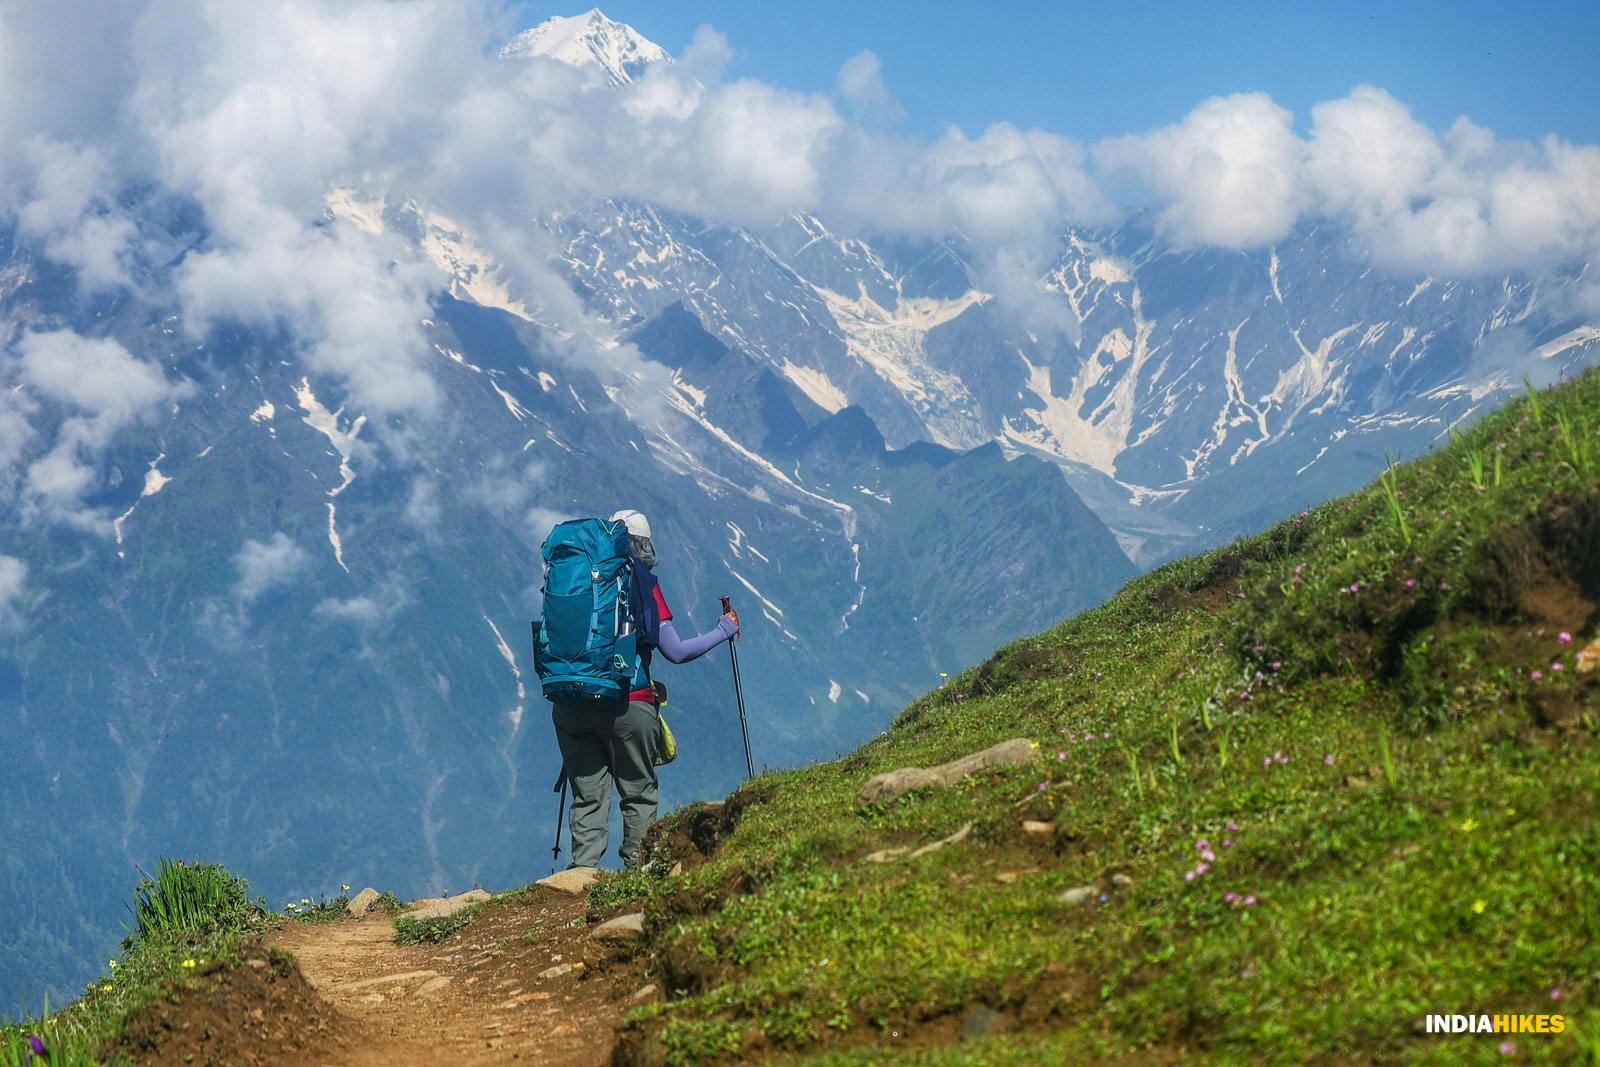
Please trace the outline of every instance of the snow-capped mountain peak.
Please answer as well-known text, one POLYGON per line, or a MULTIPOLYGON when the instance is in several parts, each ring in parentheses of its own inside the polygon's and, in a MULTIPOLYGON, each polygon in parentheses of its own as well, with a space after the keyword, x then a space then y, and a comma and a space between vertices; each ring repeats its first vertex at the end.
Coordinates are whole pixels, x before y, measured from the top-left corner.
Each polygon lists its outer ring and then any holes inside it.
POLYGON ((549 57, 580 68, 599 67, 612 85, 628 85, 651 63, 661 61, 671 62, 671 56, 662 48, 625 24, 614 21, 596 8, 580 15, 552 17, 513 38, 501 51, 501 58, 549 57))

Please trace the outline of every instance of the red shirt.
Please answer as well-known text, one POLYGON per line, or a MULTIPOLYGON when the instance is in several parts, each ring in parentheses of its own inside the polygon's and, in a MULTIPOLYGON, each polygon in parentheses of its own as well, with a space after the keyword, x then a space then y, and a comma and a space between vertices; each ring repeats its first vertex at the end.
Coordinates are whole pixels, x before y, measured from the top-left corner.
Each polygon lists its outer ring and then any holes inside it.
MULTIPOLYGON (((629 695, 630 701, 642 701, 654 704, 656 699, 654 690, 650 684, 650 669, 653 648, 649 645, 641 642, 639 648, 640 669, 636 674, 636 680, 641 673, 645 683, 642 687, 634 689, 629 695)), ((664 623, 672 619, 672 614, 665 600, 658 583, 652 583, 652 590, 658 615, 658 623, 664 623)))

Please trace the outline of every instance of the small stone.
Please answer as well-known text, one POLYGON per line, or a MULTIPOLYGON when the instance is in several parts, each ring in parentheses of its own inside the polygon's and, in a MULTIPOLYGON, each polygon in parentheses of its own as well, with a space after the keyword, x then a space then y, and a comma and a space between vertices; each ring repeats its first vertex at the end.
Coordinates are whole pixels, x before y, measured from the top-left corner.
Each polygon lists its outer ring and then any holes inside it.
POLYGON ((379 892, 370 886, 364 888, 346 903, 347 913, 351 916, 357 918, 364 916, 367 912, 380 898, 379 892))
POLYGON ((981 1038, 995 1031, 1004 1019, 1000 1014, 987 1006, 979 1005, 969 1010, 963 1021, 962 1033, 964 1038, 969 1039, 981 1038))
POLYGON ((1041 835, 1046 834, 1051 834, 1054 830, 1054 824, 1051 822, 1032 820, 1024 820, 1022 823, 1022 829, 1024 833, 1041 835))
POLYGON ((431 970, 417 970, 392 974, 363 980, 347 984, 344 988, 348 990, 354 990, 382 984, 432 978, 437 976, 438 971, 431 970))
POLYGON ((598 868, 588 867, 575 867, 558 872, 536 882, 534 884, 574 896, 584 894, 600 877, 602 872, 598 868))
POLYGON ((670 869, 668 873, 669 877, 675 877, 682 874, 684 868, 682 862, 675 862, 670 869))
POLYGON ((1095 895, 1095 889, 1091 886, 1079 886, 1064 891, 1058 898, 1062 904, 1070 906, 1077 906, 1085 903, 1093 899, 1095 895))
POLYGON ((444 918, 455 914, 476 903, 490 899, 492 895, 481 889, 475 889, 447 898, 443 898, 431 903, 414 907, 405 913, 405 917, 415 919, 444 918))
POLYGON ((1125 873, 1117 872, 1111 875, 1110 880, 1113 885, 1123 889, 1133 885, 1133 879, 1125 873))
POLYGON ((1576 653, 1576 670, 1581 673, 1587 673, 1600 668, 1600 639, 1596 639, 1576 653))
POLYGON ((572 973, 581 972, 584 968, 584 964, 580 961, 565 963, 551 967, 539 973, 538 977, 542 980, 555 979, 572 973))
POLYGON ((430 995, 444 989, 450 985, 453 980, 448 976, 440 975, 426 981, 416 991, 416 995, 430 995))
POLYGON ((645 1001, 654 998, 659 992, 657 985, 654 983, 648 983, 630 995, 629 1000, 636 1003, 645 1001))
POLYGON ((1037 745, 1025 738, 1015 738, 953 761, 930 768, 903 768, 875 776, 864 785, 857 796, 858 804, 866 805, 894 798, 914 789, 930 786, 945 787, 956 784, 969 775, 992 769, 1021 765, 1035 761, 1039 755, 1037 745))
POLYGON ((267 967, 266 961, 256 958, 252 958, 247 961, 247 965, 253 969, 257 970, 261 970, 267 967))
POLYGON ((591 938, 604 941, 626 941, 641 937, 644 930, 644 914, 640 912, 618 916, 599 925, 590 934, 591 938))
POLYGON ((1038 872, 1038 868, 1027 868, 1025 869, 1010 870, 997 873, 994 877, 996 881, 1002 884, 1011 884, 1015 882, 1025 875, 1038 872))
POLYGON ((905 855, 911 850, 907 847, 895 847, 875 851, 864 856, 863 860, 870 863, 883 864, 889 863, 905 855))
POLYGON ((547 992, 533 991, 519 994, 510 998, 503 1006, 512 1007, 538 1001, 550 1000, 554 994, 547 992))
POLYGON ((934 841, 911 852, 909 858, 916 859, 941 849, 949 845, 956 844, 966 840, 972 829, 972 824, 968 823, 947 837, 934 841))

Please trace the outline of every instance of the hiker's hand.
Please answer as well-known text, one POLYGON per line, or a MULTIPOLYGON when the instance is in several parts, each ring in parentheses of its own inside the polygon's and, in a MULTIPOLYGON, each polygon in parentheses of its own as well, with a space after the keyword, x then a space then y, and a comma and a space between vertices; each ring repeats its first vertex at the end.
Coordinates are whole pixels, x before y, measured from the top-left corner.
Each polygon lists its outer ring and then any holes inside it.
POLYGON ((730 606, 729 609, 722 617, 730 621, 733 627, 733 637, 736 641, 742 638, 741 629, 737 610, 730 606))

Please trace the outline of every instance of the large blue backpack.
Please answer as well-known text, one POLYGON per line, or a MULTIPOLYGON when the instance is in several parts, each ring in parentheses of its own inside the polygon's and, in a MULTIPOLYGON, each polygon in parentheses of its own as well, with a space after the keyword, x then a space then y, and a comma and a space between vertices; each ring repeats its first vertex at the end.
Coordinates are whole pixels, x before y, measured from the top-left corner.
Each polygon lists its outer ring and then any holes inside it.
POLYGON ((534 662, 546 699, 626 699, 637 659, 637 629, 630 593, 633 578, 626 524, 593 518, 562 522, 555 526, 540 548, 544 565, 543 618, 534 624, 534 662))

